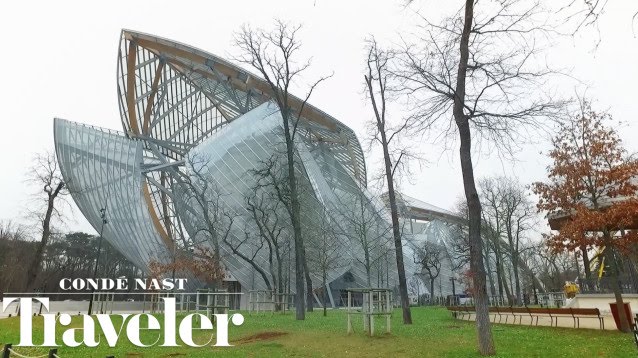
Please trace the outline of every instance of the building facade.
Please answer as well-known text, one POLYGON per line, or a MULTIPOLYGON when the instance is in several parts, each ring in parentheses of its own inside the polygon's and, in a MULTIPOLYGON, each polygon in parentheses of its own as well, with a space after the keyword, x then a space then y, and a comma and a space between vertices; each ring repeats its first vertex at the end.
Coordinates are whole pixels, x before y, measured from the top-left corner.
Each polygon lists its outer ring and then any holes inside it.
MULTIPOLYGON (((54 121, 56 151, 63 176, 79 209, 99 233, 145 273, 153 263, 168 265, 178 256, 196 255, 201 248, 217 253, 227 273, 225 284, 232 291, 267 290, 294 293, 294 244, 290 222, 282 116, 272 97, 270 87, 260 78, 214 55, 180 43, 141 33, 123 30, 117 64, 118 94, 123 131, 119 132, 59 119, 54 121), (103 225, 101 210, 105 210, 108 223, 103 225)), ((396 287, 397 277, 389 217, 383 201, 367 192, 366 167, 362 148, 354 132, 341 122, 297 98, 292 98, 292 110, 302 110, 294 141, 295 165, 300 191, 302 231, 310 276, 317 302, 327 301, 334 306, 341 306, 343 289, 355 286, 396 287)), ((419 271, 408 257, 409 271, 419 271)), ((194 278, 193 284, 206 285, 194 278)))

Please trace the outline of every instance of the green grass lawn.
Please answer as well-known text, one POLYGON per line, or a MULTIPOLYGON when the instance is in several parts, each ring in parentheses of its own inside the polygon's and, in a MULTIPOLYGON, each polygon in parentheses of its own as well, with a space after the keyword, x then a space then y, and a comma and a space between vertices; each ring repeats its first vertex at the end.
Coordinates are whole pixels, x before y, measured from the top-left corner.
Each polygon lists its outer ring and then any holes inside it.
MULTIPOLYGON (((344 311, 329 311, 327 317, 323 317, 320 311, 308 314, 306 321, 296 321, 292 315, 273 315, 247 316, 243 325, 239 327, 229 326, 229 336, 232 347, 206 347, 202 348, 186 347, 158 347, 142 348, 134 346, 125 339, 121 339, 116 348, 110 348, 105 343, 95 348, 80 347, 76 348, 60 347, 58 353, 61 358, 72 357, 104 357, 111 355, 118 357, 208 357, 213 356, 248 357, 339 357, 343 356, 364 357, 469 357, 476 356, 476 338, 474 322, 455 321, 444 308, 413 308, 414 325, 408 326, 402 325, 400 311, 395 311, 392 320, 392 334, 367 337, 362 331, 361 317, 354 321, 355 334, 346 335, 346 316, 344 311)), ((638 351, 631 335, 608 331, 511 325, 492 325, 499 357, 638 357, 638 351)), ((0 319, 0 347, 5 343, 17 343, 19 339, 19 318, 0 319)), ((20 354, 41 355, 48 352, 47 348, 26 348, 15 347, 20 354)), ((38 342, 38 337, 42 337, 42 318, 35 318, 34 341, 38 342)), ((377 332, 385 332, 381 320, 377 320, 377 332)), ((152 335, 142 333, 142 340, 149 341, 152 335)), ((71 326, 79 326, 80 321, 76 319, 71 326)), ((62 331, 58 325, 57 337, 61 337, 62 331)), ((205 335, 199 335, 201 342, 205 335)))

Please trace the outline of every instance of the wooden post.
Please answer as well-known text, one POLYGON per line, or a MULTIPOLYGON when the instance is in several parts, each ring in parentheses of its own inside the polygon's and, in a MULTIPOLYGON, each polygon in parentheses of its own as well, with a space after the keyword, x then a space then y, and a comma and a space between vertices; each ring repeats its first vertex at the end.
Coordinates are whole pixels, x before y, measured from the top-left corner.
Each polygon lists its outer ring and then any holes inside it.
POLYGON ((281 312, 282 310, 281 304, 279 301, 279 297, 276 291, 274 290, 272 291, 273 303, 273 313, 278 310, 278 312, 281 312))
POLYGON ((352 333, 351 311, 351 293, 352 292, 348 291, 348 295, 347 300, 348 300, 347 309, 347 333, 350 334, 352 333))
POLYGON ((374 291, 370 290, 369 294, 370 298, 369 303, 369 331, 370 336, 374 336, 374 291))
POLYGON ((390 305, 390 293, 389 291, 385 291, 386 305, 386 331, 387 333, 391 333, 391 318, 392 308, 390 305))
POLYGON ((211 308, 213 300, 212 301, 213 297, 212 298, 211 294, 210 290, 207 290, 206 293, 206 317, 210 319, 212 317, 211 314, 211 308))
POLYGON ((261 298, 260 300, 261 293, 262 292, 258 291, 256 293, 257 314, 261 313, 260 312, 261 304, 261 298))
POLYGON ((368 299, 369 297, 367 292, 363 291, 362 292, 362 304, 361 308, 363 320, 363 328, 366 333, 369 333, 369 318, 367 313, 368 307, 368 299))
POLYGON ((10 358, 10 350, 12 346, 13 345, 9 343, 4 345, 3 353, 2 358, 10 358))

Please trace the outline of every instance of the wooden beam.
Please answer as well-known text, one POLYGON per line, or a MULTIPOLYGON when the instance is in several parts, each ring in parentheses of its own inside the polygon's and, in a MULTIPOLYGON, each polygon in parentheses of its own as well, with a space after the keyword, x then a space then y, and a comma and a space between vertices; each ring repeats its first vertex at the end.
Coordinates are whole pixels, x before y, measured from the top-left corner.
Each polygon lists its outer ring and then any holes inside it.
MULTIPOLYGON (((237 88, 245 92, 251 89, 255 89, 272 98, 274 94, 272 90, 266 81, 234 68, 222 62, 215 62, 214 66, 214 70, 230 78, 230 83, 237 88), (244 73, 249 76, 246 82, 242 81, 237 78, 240 73, 244 73)), ((149 40, 138 38, 134 38, 138 45, 150 50, 159 55, 165 53, 180 58, 186 59, 200 65, 207 66, 207 60, 215 61, 215 59, 211 59, 193 52, 149 40)), ((301 114, 304 119, 317 123, 333 131, 337 131, 337 126, 334 120, 309 104, 306 104, 301 114)), ((182 66, 190 68, 193 71, 218 81, 220 80, 214 77, 214 74, 200 69, 196 69, 182 62, 182 66)), ((298 97, 290 96, 290 103, 291 108, 298 111, 303 103, 298 97)))
POLYGON ((347 148, 348 155, 350 159, 351 165, 352 165, 355 177, 358 182, 357 184, 359 185, 363 184, 365 187, 365 183, 362 182, 358 163, 351 144, 347 137, 345 135, 344 131, 340 131, 340 136, 345 143, 345 145, 347 148))
POLYGON ((133 133, 139 136, 139 128, 137 120, 136 111, 136 98, 135 91, 136 85, 135 72, 137 52, 137 46, 133 40, 129 44, 129 49, 127 59, 127 94, 126 94, 129 119, 129 124, 133 133))
POLYGON ((154 105, 155 98, 162 75, 162 71, 165 65, 165 61, 161 60, 155 72, 153 82, 151 88, 151 92, 149 96, 144 114, 144 119, 142 131, 143 135, 148 135, 149 131, 150 118, 152 109, 154 105))
MULTIPOLYGON (((200 91, 211 101, 226 120, 228 122, 232 121, 235 118, 231 118, 231 117, 220 104, 219 102, 210 97, 208 93, 199 86, 189 79, 189 83, 200 91)), ((168 59, 167 62, 169 62, 176 71, 180 73, 184 77, 189 78, 186 74, 186 69, 187 65, 179 61, 172 59, 168 59)))
POLYGON ((170 252, 174 252, 173 242, 163 226, 153 204, 150 191, 148 182, 144 181, 142 188, 145 201, 154 226, 156 230, 162 239, 167 248, 170 252))

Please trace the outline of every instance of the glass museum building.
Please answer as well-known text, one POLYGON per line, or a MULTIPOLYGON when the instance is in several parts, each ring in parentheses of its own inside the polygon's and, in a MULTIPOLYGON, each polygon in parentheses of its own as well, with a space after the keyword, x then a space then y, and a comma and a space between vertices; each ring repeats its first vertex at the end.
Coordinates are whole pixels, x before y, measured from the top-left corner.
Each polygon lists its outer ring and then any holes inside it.
MULTIPOLYGON (((267 82, 219 57, 187 45, 143 33, 123 30, 117 60, 117 86, 122 132, 56 118, 54 122, 55 147, 62 174, 80 211, 99 233, 147 275, 153 263, 168 265, 179 257, 196 256, 203 251, 216 253, 226 273, 222 286, 232 292, 259 290, 294 293, 294 243, 289 211, 290 192, 288 188, 286 150, 282 116, 267 82), (101 209, 106 211, 107 224, 103 224, 101 209)), ((353 130, 336 119, 298 98, 292 97, 291 110, 301 114, 294 137, 294 162, 299 191, 302 236, 307 259, 307 270, 318 306, 324 300, 334 307, 342 305, 344 289, 350 287, 397 287, 396 262, 389 215, 382 197, 376 197, 366 190, 367 176, 363 150, 353 130)), ((445 247, 449 227, 462 224, 454 214, 405 196, 402 213, 406 270, 408 277, 421 275, 414 259, 420 241, 433 240, 445 247)), ((191 277, 192 289, 208 285, 199 278, 191 277)), ((450 272, 444 271, 442 281, 447 295, 450 272)), ((235 306, 246 307, 247 295, 241 295, 235 306)))

